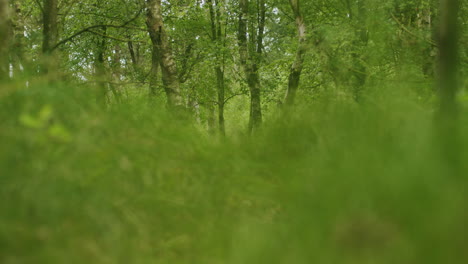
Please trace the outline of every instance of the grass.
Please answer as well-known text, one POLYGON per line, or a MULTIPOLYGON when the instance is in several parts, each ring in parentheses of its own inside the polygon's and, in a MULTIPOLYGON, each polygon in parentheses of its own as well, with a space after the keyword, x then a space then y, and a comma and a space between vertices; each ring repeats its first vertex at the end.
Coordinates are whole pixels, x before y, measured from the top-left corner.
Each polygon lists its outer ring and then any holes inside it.
POLYGON ((25 89, 15 89, 0 96, 0 263, 298 263, 466 263, 468 259, 466 244, 468 215, 466 186, 468 143, 467 111, 462 107, 455 148, 444 149, 445 142, 436 131, 433 107, 402 87, 380 87, 379 92, 371 93, 358 105, 346 99, 320 99, 313 105, 299 107, 286 119, 273 113, 261 131, 251 137, 231 134, 227 139, 214 139, 195 123, 175 120, 161 108, 148 105, 145 98, 136 98, 104 110, 95 105, 91 93, 64 84, 48 85, 37 84, 25 89), (446 153, 457 153, 458 162, 447 157, 446 153))

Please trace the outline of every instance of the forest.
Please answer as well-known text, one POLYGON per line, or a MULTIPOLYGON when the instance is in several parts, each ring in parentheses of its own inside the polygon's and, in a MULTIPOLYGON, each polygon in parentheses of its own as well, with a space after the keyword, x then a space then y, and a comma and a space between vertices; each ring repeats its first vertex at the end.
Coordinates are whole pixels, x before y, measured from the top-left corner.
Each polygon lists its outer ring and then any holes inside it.
POLYGON ((315 263, 362 264, 468 263, 468 0, 33 0, 0 0, 0 264, 108 263, 301 264, 315 263))

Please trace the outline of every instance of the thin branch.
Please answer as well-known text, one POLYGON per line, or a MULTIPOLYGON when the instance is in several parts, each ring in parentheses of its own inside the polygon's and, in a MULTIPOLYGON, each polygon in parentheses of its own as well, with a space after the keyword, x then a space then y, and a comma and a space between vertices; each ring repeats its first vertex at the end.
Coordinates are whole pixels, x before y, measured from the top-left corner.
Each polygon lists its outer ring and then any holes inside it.
POLYGON ((391 15, 394 21, 406 32, 414 37, 418 38, 423 40, 429 44, 435 47, 437 47, 437 44, 434 42, 425 38, 414 33, 408 29, 397 19, 393 13, 391 13, 391 15))
MULTIPOLYGON (((224 100, 223 104, 225 105, 232 99, 237 96, 248 95, 248 93, 246 92, 242 93, 237 93, 232 95, 224 100)), ((211 103, 215 105, 219 105, 219 102, 214 100, 206 100, 204 101, 198 101, 198 104, 201 105, 206 105, 207 103, 211 103)))
POLYGON ((282 8, 278 7, 278 10, 289 20, 291 21, 289 22, 294 22, 295 20, 294 18, 290 16, 287 12, 285 12, 282 8))
POLYGON ((243 95, 247 95, 247 93, 236 93, 238 94, 234 94, 224 100, 224 104, 227 104, 229 100, 233 99, 234 97, 243 95))
POLYGON ((94 16, 108 19, 115 20, 121 19, 121 17, 117 16, 109 16, 107 15, 90 12, 72 12, 72 13, 65 14, 67 13, 61 13, 57 14, 60 16, 71 15, 77 15, 94 16))
POLYGON ((51 49, 52 51, 56 49, 60 46, 87 32, 93 33, 92 29, 98 28, 102 28, 106 27, 111 28, 124 28, 129 24, 136 20, 140 15, 143 9, 140 9, 136 16, 122 24, 123 25, 104 25, 106 24, 98 25, 94 25, 81 30, 64 39, 60 41, 51 49))
MULTIPOLYGON (((69 5, 68 3, 68 7, 64 13, 64 17, 67 17, 68 15, 71 11, 73 7, 76 3, 77 2, 79 1, 77 0, 73 0, 69 5)), ((59 10, 61 9, 61 5, 58 9, 59 10)), ((63 2, 62 3, 63 5, 63 2)))
POLYGON ((142 43, 146 43, 145 41, 139 40, 123 39, 111 36, 101 33, 100 33, 96 31, 89 30, 88 32, 105 38, 114 40, 122 42, 133 42, 142 43))
POLYGON ((38 6, 42 14, 44 13, 44 11, 43 7, 40 2, 39 0, 34 0, 35 2, 38 6))

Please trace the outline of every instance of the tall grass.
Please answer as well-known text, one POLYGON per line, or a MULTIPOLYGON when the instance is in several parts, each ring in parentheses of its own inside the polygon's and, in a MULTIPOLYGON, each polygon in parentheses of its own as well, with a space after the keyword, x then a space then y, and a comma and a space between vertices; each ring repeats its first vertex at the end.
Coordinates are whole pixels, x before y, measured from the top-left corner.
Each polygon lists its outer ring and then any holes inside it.
POLYGON ((359 105, 349 100, 325 96, 312 105, 302 105, 286 116, 272 117, 258 133, 250 137, 229 135, 226 139, 214 139, 192 121, 177 121, 161 107, 149 105, 145 98, 137 98, 103 109, 95 105, 92 92, 65 84, 44 85, 31 84, 29 88, 14 88, 0 97, 0 263, 321 263, 467 263, 468 215, 466 185, 468 144, 467 111, 462 109, 457 147, 453 150, 462 162, 456 164, 443 153, 443 141, 437 132, 431 103, 424 103, 404 86, 378 87, 378 92, 371 92, 359 105))

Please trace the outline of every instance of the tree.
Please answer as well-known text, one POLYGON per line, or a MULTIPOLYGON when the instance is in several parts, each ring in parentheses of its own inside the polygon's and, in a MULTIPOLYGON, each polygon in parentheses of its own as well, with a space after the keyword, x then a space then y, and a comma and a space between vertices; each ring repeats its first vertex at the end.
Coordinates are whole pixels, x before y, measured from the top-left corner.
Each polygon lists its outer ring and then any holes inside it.
POLYGON ((262 120, 261 97, 261 87, 259 74, 260 62, 263 50, 263 42, 265 26, 265 15, 266 11, 265 0, 255 0, 256 8, 253 6, 254 0, 239 0, 239 17, 238 40, 240 59, 240 63, 244 71, 245 76, 250 93, 250 106, 249 131, 252 131, 260 127, 262 120))
POLYGON ((43 36, 42 51, 45 56, 44 61, 43 69, 44 73, 48 72, 50 66, 54 65, 52 61, 52 53, 58 40, 58 26, 57 22, 58 14, 58 0, 43 0, 43 36))
POLYGON ((438 41, 439 45, 439 82, 440 104, 441 112, 445 114, 454 115, 457 107, 455 99, 458 88, 458 82, 457 78, 458 72, 458 20, 459 0, 441 0, 440 13, 440 20, 438 41))
POLYGON ((9 8, 7 0, 0 0, 0 81, 8 79, 9 75, 9 53, 10 41, 9 8))
MULTIPOLYGON (((96 48, 94 52, 95 56, 94 67, 94 71, 97 87, 96 94, 96 98, 99 105, 104 106, 106 102, 107 88, 107 76, 105 62, 105 54, 107 46, 106 45, 106 38, 97 36, 97 40, 96 48)), ((102 30, 102 34, 105 35, 107 30, 105 26, 102 30)))
POLYGON ((215 55, 215 61, 216 59, 214 70, 216 77, 217 96, 218 114, 218 123, 219 131, 223 136, 225 133, 225 121, 224 117, 225 97, 225 70, 224 72, 225 64, 225 54, 226 41, 223 33, 225 30, 222 24, 221 19, 222 14, 220 0, 214 0, 214 4, 212 0, 208 0, 207 2, 209 9, 210 14, 211 30, 211 39, 215 46, 218 50, 215 55))
POLYGON ((161 68, 164 88, 167 96, 169 108, 184 108, 184 102, 180 90, 180 82, 177 67, 166 30, 163 21, 161 0, 147 0, 147 18, 146 22, 153 46, 152 64, 154 68, 158 61, 161 68))
POLYGON ((358 0, 357 3, 357 18, 354 22, 358 24, 354 25, 356 38, 354 45, 355 49, 353 52, 353 68, 352 70, 354 79, 354 83, 351 83, 353 89, 353 93, 355 100, 359 100, 362 89, 366 82, 367 78, 367 71, 365 59, 365 50, 367 46, 369 35, 368 37, 367 18, 367 8, 365 0, 358 0))
MULTIPOLYGON (((279 104, 292 105, 300 90, 305 100, 313 100, 331 92, 334 96, 347 99, 355 98, 364 93, 362 87, 386 80, 410 78, 426 85, 412 85, 411 89, 425 90, 422 98, 430 98, 434 93, 428 84, 440 75, 441 110, 452 104, 456 88, 452 89, 457 68, 450 61, 453 42, 432 41, 433 26, 438 22, 436 0, 394 0, 383 4, 373 0, 287 0, 222 0, 174 1, 152 0, 141 1, 129 0, 110 1, 88 0, 19 0, 10 2, 10 18, 2 14, 2 53, 6 54, 5 47, 10 46, 10 53, 1 56, 3 78, 19 76, 29 70, 34 73, 43 71, 61 75, 64 79, 97 88, 99 101, 113 103, 131 96, 141 87, 149 85, 151 101, 166 100, 170 107, 191 108, 199 122, 206 124, 211 133, 217 129, 224 135, 229 115, 235 123, 248 114, 248 126, 250 131, 260 127, 265 113, 269 115, 279 104), (436 75, 430 71, 438 48, 440 48, 440 74, 436 75), (55 67, 55 57, 60 57, 60 69, 55 67), (305 56, 313 46, 314 51, 308 60, 305 56), (146 16, 141 15, 143 9, 147 11, 146 16)), ((462 33, 460 43, 466 42, 466 33, 462 33)), ((466 66, 466 50, 461 61, 466 66)), ((448 25, 442 32, 454 29, 448 25)), ((460 9, 466 11, 466 3, 460 9)), ((462 22, 466 16, 460 16, 462 22)))
POLYGON ((301 74, 303 69, 304 59, 306 53, 308 48, 306 41, 306 26, 301 11, 300 0, 289 0, 295 19, 298 35, 298 47, 296 53, 296 57, 294 62, 291 66, 288 81, 288 86, 285 101, 287 105, 293 105, 299 85, 301 74))
POLYGON ((28 44, 29 44, 25 35, 26 29, 24 19, 25 21, 25 15, 20 1, 14 1, 12 7, 12 11, 10 15, 11 20, 12 34, 13 39, 11 40, 10 57, 11 72, 13 79, 21 75, 30 70, 30 62, 25 54, 25 52, 29 50, 28 44))

